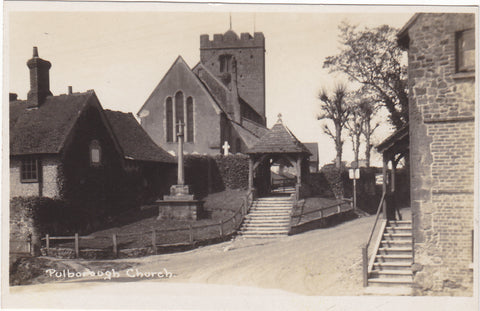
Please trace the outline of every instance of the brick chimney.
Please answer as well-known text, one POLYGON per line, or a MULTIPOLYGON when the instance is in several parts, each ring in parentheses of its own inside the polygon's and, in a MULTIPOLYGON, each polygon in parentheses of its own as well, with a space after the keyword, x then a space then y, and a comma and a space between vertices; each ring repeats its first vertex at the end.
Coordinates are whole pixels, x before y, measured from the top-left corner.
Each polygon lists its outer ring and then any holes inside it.
POLYGON ((38 51, 37 47, 33 47, 33 58, 27 61, 27 65, 30 70, 30 91, 28 92, 27 99, 29 103, 29 107, 38 107, 44 102, 46 97, 52 94, 49 89, 49 70, 51 67, 51 63, 38 57, 38 51))

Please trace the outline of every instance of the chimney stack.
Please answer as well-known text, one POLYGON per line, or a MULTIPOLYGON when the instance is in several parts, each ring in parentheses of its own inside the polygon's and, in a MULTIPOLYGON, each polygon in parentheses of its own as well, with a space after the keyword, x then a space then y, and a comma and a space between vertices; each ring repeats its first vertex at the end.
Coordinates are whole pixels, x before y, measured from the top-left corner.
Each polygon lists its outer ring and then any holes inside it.
POLYGON ((73 90, 72 86, 68 86, 68 95, 72 95, 73 91, 73 90))
POLYGON ((38 51, 37 47, 33 47, 33 58, 27 61, 27 65, 30 70, 30 91, 28 92, 27 99, 29 103, 29 107, 38 107, 44 102, 46 97, 52 94, 49 89, 49 70, 51 67, 51 62, 39 58, 38 51))
POLYGON ((16 101, 18 99, 18 95, 15 93, 9 93, 9 101, 16 101))

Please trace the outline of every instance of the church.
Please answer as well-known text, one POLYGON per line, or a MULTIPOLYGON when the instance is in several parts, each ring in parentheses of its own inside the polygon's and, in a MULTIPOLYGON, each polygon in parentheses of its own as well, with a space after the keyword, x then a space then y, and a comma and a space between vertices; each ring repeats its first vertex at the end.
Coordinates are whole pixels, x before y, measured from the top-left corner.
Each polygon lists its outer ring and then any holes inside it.
POLYGON ((239 37, 232 29, 223 34, 215 34, 211 40, 208 35, 200 35, 200 62, 192 68, 179 56, 153 91, 137 114, 141 121, 141 125, 154 141, 172 154, 177 151, 177 140, 176 135, 179 124, 183 124, 185 136, 184 151, 190 154, 219 154, 227 150, 232 153, 244 153, 250 148, 267 132, 265 112, 265 39, 263 33, 255 32, 253 36, 248 33, 242 33, 239 37))

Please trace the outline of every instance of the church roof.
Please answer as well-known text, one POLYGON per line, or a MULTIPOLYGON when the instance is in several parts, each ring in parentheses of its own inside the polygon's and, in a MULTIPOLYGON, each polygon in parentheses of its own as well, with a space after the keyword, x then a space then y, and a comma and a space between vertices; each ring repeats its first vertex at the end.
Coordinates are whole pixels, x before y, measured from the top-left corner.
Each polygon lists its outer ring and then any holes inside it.
POLYGON ((304 153, 310 155, 310 151, 294 136, 288 128, 284 126, 280 119, 266 134, 262 136, 258 142, 251 148, 246 152, 247 154, 264 153, 304 153))
POLYGON ((132 113, 126 113, 118 111, 105 110, 105 113, 110 124, 123 152, 124 158, 132 160, 171 163, 176 163, 176 159, 166 151, 156 145, 150 137, 136 120, 132 113))
POLYGON ((38 154, 55 154, 60 152, 63 147, 68 136, 84 108, 91 98, 95 96, 94 91, 88 91, 84 93, 75 93, 67 95, 49 96, 44 101, 41 106, 34 108, 28 108, 29 104, 26 100, 19 100, 10 102, 10 155, 38 154))
POLYGON ((318 147, 318 143, 304 143, 305 147, 309 150, 312 155, 310 158, 310 161, 313 161, 318 162, 319 160, 319 154, 318 147))

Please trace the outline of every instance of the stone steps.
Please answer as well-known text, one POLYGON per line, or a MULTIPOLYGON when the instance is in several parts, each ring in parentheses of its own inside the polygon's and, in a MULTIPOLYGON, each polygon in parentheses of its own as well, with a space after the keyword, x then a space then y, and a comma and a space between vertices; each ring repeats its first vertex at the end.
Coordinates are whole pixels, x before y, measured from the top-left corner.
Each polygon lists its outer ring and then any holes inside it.
POLYGON ((374 263, 368 277, 368 285, 376 287, 388 287, 411 288, 413 281, 413 274, 412 270, 413 256, 412 229, 412 224, 410 220, 404 221, 390 221, 382 234, 382 239, 378 249, 376 250, 374 263))
POLYGON ((290 228, 290 216, 293 205, 292 200, 288 197, 270 197, 268 198, 260 198, 253 203, 250 212, 246 216, 238 233, 241 236, 247 238, 273 238, 287 235, 290 228))

